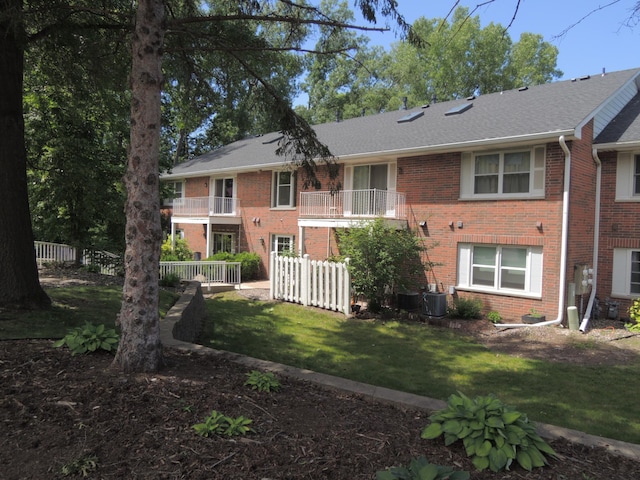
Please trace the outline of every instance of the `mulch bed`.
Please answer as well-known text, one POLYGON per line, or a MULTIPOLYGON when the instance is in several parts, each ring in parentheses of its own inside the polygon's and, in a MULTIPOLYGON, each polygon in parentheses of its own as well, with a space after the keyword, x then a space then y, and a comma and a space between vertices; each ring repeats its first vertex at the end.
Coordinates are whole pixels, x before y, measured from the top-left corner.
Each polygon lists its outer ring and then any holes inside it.
MULTIPOLYGON (((430 441, 420 439, 420 431, 427 423, 428 412, 390 406, 292 379, 282 378, 283 387, 278 393, 259 393, 245 386, 247 368, 220 357, 166 350, 169 366, 158 374, 123 375, 110 369, 112 357, 107 354, 72 356, 67 349, 54 349, 48 340, 0 341, 0 420, 2 427, 0 438, 0 479, 65 478, 61 470, 82 459, 95 458, 96 466, 87 472, 89 478, 184 479, 374 479, 376 471, 394 465, 407 464, 412 457, 424 455, 433 463, 471 471, 472 479, 536 479, 541 480, 640 479, 640 463, 614 456, 600 448, 590 448, 561 441, 551 443, 560 456, 550 466, 530 472, 517 468, 503 473, 477 472, 460 448, 445 447, 440 440, 430 441), (213 410, 235 417, 242 415, 252 419, 254 432, 242 437, 199 437, 191 427, 200 422, 213 410)), ((70 478, 81 478, 80 472, 70 478)))

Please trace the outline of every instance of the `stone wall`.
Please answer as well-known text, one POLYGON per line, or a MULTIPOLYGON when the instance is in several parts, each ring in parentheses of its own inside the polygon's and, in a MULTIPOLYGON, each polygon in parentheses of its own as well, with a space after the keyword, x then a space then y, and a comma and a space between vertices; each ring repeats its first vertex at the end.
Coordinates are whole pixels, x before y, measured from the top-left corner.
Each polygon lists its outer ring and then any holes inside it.
POLYGON ((207 317, 206 308, 201 286, 199 282, 191 280, 180 298, 169 311, 161 323, 161 330, 171 335, 162 335, 164 344, 168 336, 180 341, 192 343, 196 340, 202 331, 204 322, 207 317))

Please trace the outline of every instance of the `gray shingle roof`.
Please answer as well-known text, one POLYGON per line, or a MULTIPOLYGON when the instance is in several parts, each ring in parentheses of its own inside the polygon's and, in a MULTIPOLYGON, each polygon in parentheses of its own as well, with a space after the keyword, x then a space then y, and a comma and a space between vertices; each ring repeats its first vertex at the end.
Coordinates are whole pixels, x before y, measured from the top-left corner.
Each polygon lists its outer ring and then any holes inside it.
MULTIPOLYGON (((406 111, 394 111, 314 126, 320 140, 326 144, 334 155, 339 157, 411 153, 419 151, 455 151, 476 145, 506 143, 535 138, 542 139, 564 134, 568 136, 587 121, 619 91, 640 74, 639 68, 585 78, 551 83, 522 89, 483 95, 471 100, 459 100, 433 104, 424 109, 416 108, 406 111), (445 115, 448 110, 470 102, 472 107, 459 114, 445 115), (398 120, 410 113, 420 111, 425 113, 411 121, 399 123, 398 120)), ((278 133, 274 132, 268 135, 243 139, 173 167, 173 172, 163 178, 176 178, 226 171, 253 169, 282 165, 285 159, 276 155, 278 133)), ((640 122, 636 134, 640 139, 640 122)), ((600 136, 604 138, 606 128, 600 136)))
POLYGON ((640 142, 640 94, 637 94, 620 112, 603 130, 595 139, 593 144, 613 144, 636 143, 640 142))

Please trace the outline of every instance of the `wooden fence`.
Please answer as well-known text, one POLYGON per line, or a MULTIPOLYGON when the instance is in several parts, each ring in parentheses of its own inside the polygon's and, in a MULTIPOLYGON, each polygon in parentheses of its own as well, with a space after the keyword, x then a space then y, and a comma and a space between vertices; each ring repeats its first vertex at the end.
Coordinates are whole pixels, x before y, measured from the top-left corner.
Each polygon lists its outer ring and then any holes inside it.
POLYGON ((350 314, 351 296, 351 283, 348 267, 348 258, 345 263, 310 260, 308 253, 302 257, 279 256, 276 252, 272 252, 270 258, 270 298, 342 312, 346 315, 350 314))

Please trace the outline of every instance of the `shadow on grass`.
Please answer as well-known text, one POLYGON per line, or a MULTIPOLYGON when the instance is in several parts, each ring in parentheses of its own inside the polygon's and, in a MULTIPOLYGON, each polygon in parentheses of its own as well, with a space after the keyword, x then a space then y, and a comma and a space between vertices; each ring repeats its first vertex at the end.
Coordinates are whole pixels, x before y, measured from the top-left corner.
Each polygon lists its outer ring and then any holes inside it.
POLYGON ((636 443, 640 442, 640 408, 635 400, 640 394, 640 385, 634 381, 640 372, 640 364, 610 367, 586 366, 521 358, 493 352, 471 338, 449 329, 410 322, 347 319, 343 316, 290 304, 250 301, 233 293, 218 296, 207 302, 210 318, 200 343, 207 346, 390 388, 446 400, 450 394, 460 391, 470 396, 494 394, 534 420, 636 443))

